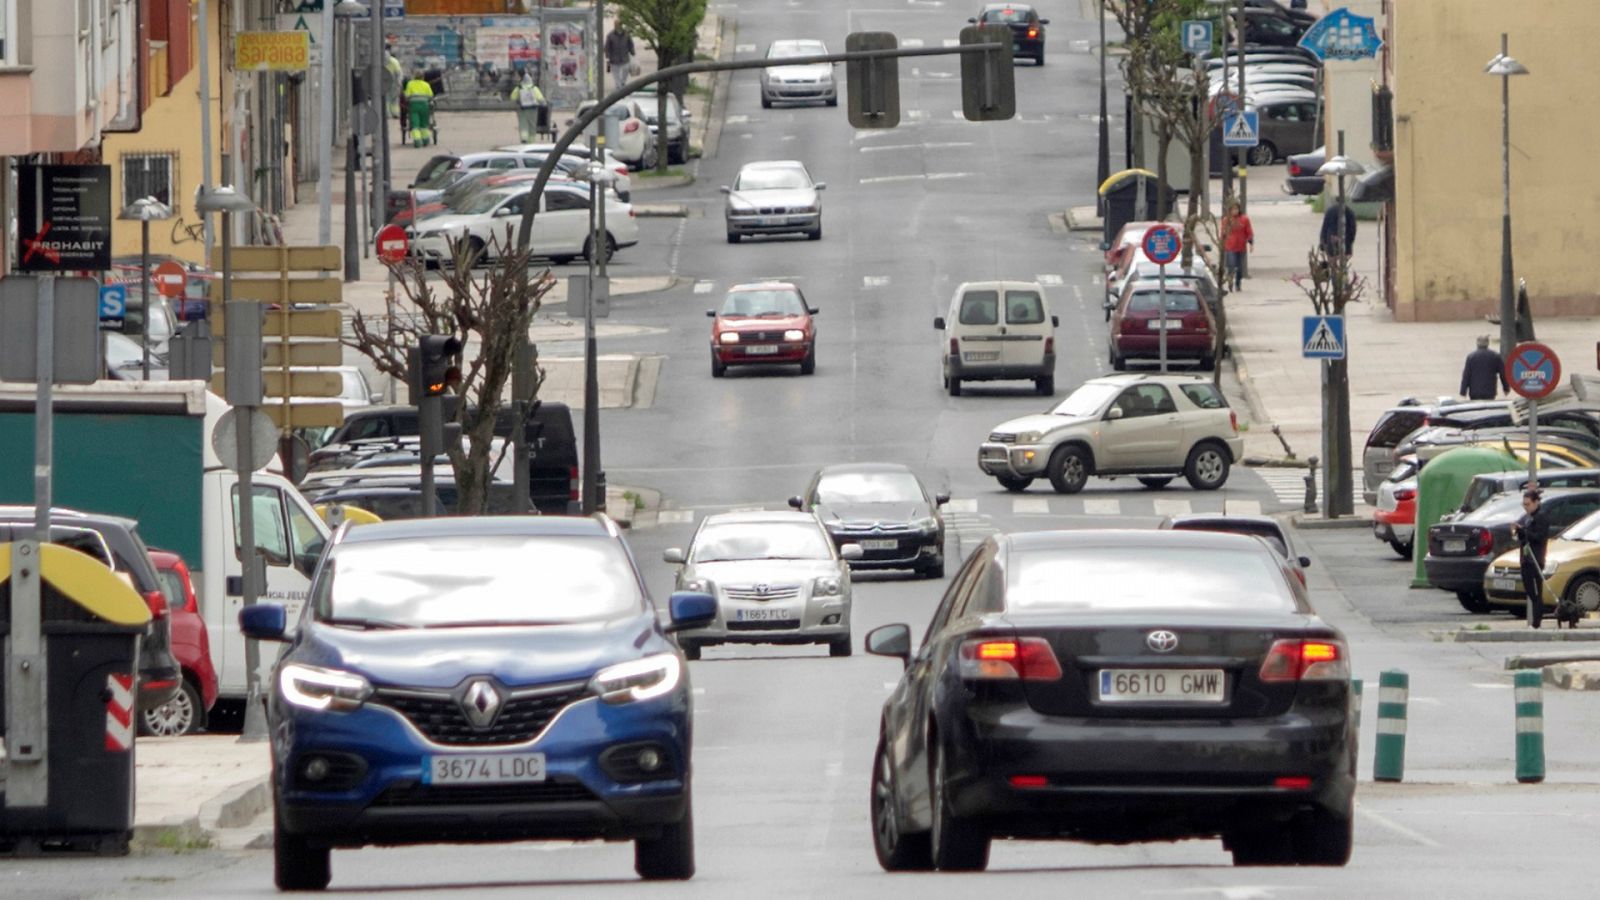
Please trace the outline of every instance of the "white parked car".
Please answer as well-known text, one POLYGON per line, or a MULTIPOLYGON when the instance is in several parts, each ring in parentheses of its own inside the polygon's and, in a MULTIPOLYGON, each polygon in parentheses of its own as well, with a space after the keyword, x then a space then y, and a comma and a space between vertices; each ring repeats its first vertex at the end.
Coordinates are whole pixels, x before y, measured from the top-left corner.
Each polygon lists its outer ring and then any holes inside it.
POLYGON ((941 331, 940 352, 944 386, 951 396, 960 396, 963 382, 995 380, 1032 380, 1039 395, 1054 395, 1055 350, 1053 334, 1059 318, 1051 314, 1043 289, 1038 283, 1017 281, 965 282, 956 289, 946 316, 934 318, 935 328, 941 331))
POLYGON ((801 511, 720 513, 704 519, 687 551, 676 547, 665 551, 664 561, 678 565, 675 590, 713 594, 719 604, 716 619, 702 628, 678 632, 678 642, 688 659, 698 659, 703 646, 727 643, 828 644, 831 656, 851 655, 851 584, 848 560, 862 558, 863 549, 856 543, 837 548, 815 515, 801 511))
MULTIPOLYGON (((631 200, 631 181, 628 164, 617 156, 610 148, 601 150, 602 163, 616 176, 613 186, 619 198, 626 203, 631 200)), ((546 156, 555 148, 552 142, 507 145, 496 148, 497 150, 546 156)), ((563 156, 574 157, 587 162, 591 156, 586 142, 576 142, 564 151, 563 156)))
MULTIPOLYGON (((411 236, 413 252, 429 265, 450 259, 450 240, 465 241, 471 251, 481 254, 480 260, 492 258, 496 248, 515 240, 524 204, 530 195, 529 186, 490 190, 473 198, 452 214, 437 216, 417 223, 411 236)), ((590 255, 592 247, 589 226, 589 192, 587 187, 549 184, 543 192, 541 208, 534 215, 532 244, 536 254, 559 264, 590 255)), ((631 206, 608 195, 606 205, 606 226, 605 257, 609 260, 617 249, 638 243, 638 226, 631 206)))
POLYGON ((803 233, 809 240, 819 240, 822 234, 822 214, 819 192, 825 189, 826 183, 814 181, 802 163, 790 160, 753 162, 743 165, 732 186, 722 186, 721 190, 728 195, 725 210, 728 243, 737 243, 746 235, 764 234, 803 233))
MULTIPOLYGON (((638 101, 630 99, 621 101, 608 108, 602 118, 607 152, 634 169, 647 169, 656 166, 656 144, 652 138, 644 112, 638 101)), ((597 101, 585 100, 577 107, 577 114, 582 115, 594 106, 597 101)))
MULTIPOLYGON (((808 102, 821 101, 830 107, 838 104, 838 94, 833 65, 828 63, 815 63, 807 65, 777 66, 760 70, 761 101, 763 108, 770 108, 775 102, 808 102)), ((821 40, 780 40, 772 42, 765 57, 769 60, 797 57, 825 55, 829 52, 821 40)))

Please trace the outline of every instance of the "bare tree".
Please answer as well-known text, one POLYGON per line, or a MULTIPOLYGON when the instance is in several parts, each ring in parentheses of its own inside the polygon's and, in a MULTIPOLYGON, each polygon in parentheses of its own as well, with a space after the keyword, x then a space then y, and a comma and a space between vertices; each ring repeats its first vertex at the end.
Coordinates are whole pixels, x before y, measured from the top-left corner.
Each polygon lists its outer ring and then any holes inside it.
POLYGON ((460 339, 464 348, 461 380, 454 390, 461 401, 455 404, 454 421, 460 424, 467 444, 446 447, 456 478, 459 514, 480 514, 487 510, 490 483, 510 444, 504 441, 499 454, 491 460, 497 417, 507 403, 518 399, 532 403, 543 378, 534 349, 533 393, 523 399, 508 397, 518 349, 554 280, 547 269, 534 271, 531 251, 519 251, 509 225, 505 234, 483 245, 451 240, 452 259, 441 264, 439 276, 433 279, 416 258, 391 267, 401 291, 387 294, 383 315, 356 313, 352 325, 353 337, 344 342, 373 361, 379 370, 404 383, 407 375, 406 355, 423 334, 450 334, 460 339))
MULTIPOLYGON (((706 0, 611 0, 619 24, 629 29, 656 52, 658 70, 693 61, 697 30, 706 13, 706 0)), ((666 121, 667 105, 666 94, 669 89, 678 95, 681 102, 687 79, 673 79, 668 83, 657 85, 657 171, 666 171, 669 161, 666 121)))

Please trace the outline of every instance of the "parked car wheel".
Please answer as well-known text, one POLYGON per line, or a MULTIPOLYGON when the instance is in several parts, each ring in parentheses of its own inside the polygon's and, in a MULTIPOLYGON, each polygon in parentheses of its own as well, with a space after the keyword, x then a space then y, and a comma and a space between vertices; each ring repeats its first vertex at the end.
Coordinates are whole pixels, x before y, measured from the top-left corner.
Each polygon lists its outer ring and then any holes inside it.
POLYGON ((1000 475, 996 477, 999 484, 1008 491, 1014 493, 1020 493, 1026 491, 1035 478, 1029 477, 1000 475))
POLYGON ((1414 539, 1403 542, 1390 538, 1388 541, 1390 547, 1400 558, 1410 559, 1413 553, 1414 539))
POLYGON ((1113 348, 1109 353, 1109 362, 1113 371, 1120 372, 1127 370, 1127 364, 1125 358, 1119 356, 1113 348))
POLYGON ((871 789, 870 805, 874 834, 874 849, 881 867, 886 871, 924 871, 933 869, 931 842, 929 833, 904 833, 898 812, 893 770, 884 742, 880 736, 874 759, 874 772, 871 789))
POLYGON ((1055 384, 1053 375, 1051 376, 1046 376, 1035 379, 1035 384, 1037 393, 1042 396, 1053 396, 1055 393, 1055 384))
POLYGON ((701 659, 701 647, 695 644, 683 643, 680 648, 686 660, 693 661, 701 659))
POLYGON ((1216 490, 1224 485, 1228 477, 1231 466, 1227 450, 1217 444, 1208 442, 1198 445, 1191 450, 1184 469, 1184 474, 1191 487, 1197 490, 1216 490))
POLYGON ((651 839, 635 840, 635 871, 644 880, 685 880, 693 877, 695 870, 692 815, 692 798, 686 785, 685 792, 686 807, 684 817, 679 822, 663 826, 658 837, 651 839))
POLYGON ((843 638, 835 640, 829 642, 829 653, 830 657, 848 657, 852 655, 852 648, 851 639, 848 635, 843 638))
POLYGON ((1048 475, 1053 487, 1058 493, 1073 494, 1082 490, 1089 476, 1090 464, 1087 453, 1081 447, 1069 445, 1058 448, 1052 455, 1048 465, 1048 475))
POLYGON ((1294 861, 1300 865, 1343 866, 1349 862, 1353 845, 1353 825, 1351 816, 1342 816, 1323 808, 1302 814, 1290 823, 1290 836, 1294 861))
POLYGON ((923 577, 931 579, 939 579, 944 577, 945 571, 945 561, 942 551, 936 561, 925 566, 919 571, 923 577))
POLYGON ((203 702, 200 692, 187 678, 181 682, 178 695, 163 705, 142 711, 139 716, 139 734, 147 736, 173 737, 193 733, 201 727, 203 715, 203 702))
POLYGON ((1585 575, 1574 579, 1569 585, 1566 594, 1567 600, 1585 612, 1600 610, 1600 579, 1592 575, 1585 575))
POLYGON ((933 826, 931 834, 933 863, 936 868, 945 871, 981 871, 987 867, 991 841, 989 835, 980 823, 956 815, 949 805, 946 793, 946 773, 945 754, 934 737, 934 756, 930 795, 933 817, 933 826))
POLYGON ((1248 151, 1248 161, 1250 165, 1259 166, 1271 165, 1277 158, 1276 148, 1269 142, 1262 141, 1248 151))
POLYGON ((323 891, 331 881, 330 849, 326 847, 313 847, 304 838, 290 834, 283 830, 280 819, 275 814, 274 825, 274 867, 275 883, 281 891, 323 891))
MULTIPOLYGON (((611 262, 617 249, 616 241, 613 235, 608 231, 605 237, 605 247, 604 252, 605 262, 611 262)), ((593 259, 593 242, 592 237, 586 238, 583 251, 583 255, 585 259, 593 259)))
POLYGON ((1470 613, 1478 615, 1485 614, 1491 611, 1486 595, 1480 588, 1476 590, 1457 591, 1456 595, 1459 603, 1464 610, 1470 613))
POLYGON ((957 397, 961 396, 961 379, 957 377, 951 376, 946 379, 947 388, 949 395, 953 397, 957 397))

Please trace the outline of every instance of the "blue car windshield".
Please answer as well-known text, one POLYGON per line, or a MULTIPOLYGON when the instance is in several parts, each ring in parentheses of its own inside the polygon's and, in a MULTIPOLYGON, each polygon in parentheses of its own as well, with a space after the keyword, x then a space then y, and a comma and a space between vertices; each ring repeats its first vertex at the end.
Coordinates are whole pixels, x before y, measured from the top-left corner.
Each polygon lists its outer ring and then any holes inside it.
POLYGON ((336 549, 313 592, 316 618, 344 623, 381 622, 388 627, 467 627, 475 625, 554 625, 600 621, 643 610, 643 594, 630 560, 618 542, 606 538, 571 536, 485 536, 473 535, 344 544, 336 549))

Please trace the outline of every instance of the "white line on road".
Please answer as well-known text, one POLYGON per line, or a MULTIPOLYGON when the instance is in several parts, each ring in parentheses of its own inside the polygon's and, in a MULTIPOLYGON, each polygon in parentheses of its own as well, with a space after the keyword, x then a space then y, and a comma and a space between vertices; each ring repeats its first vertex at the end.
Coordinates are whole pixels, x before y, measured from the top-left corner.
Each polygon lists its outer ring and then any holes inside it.
POLYGON ((943 46, 947 48, 959 46, 960 40, 956 38, 947 38, 943 40, 943 46))
POLYGON ((1357 802, 1357 811, 1379 825, 1424 846, 1438 849, 1441 845, 1437 842, 1418 832, 1400 824, 1357 802))
POLYGON ((1083 504, 1084 513, 1088 515, 1109 516, 1120 516, 1120 501, 1116 499, 1084 499, 1083 504))
POLYGON ((688 524, 694 522, 696 515, 695 510, 683 509, 681 510, 662 510, 658 512, 657 519, 658 524, 688 524))
POLYGON ((737 44, 735 48, 736 54, 754 53, 757 48, 755 44, 744 43, 746 44, 737 44))
POLYGON ((1225 513, 1233 515, 1246 515, 1253 516, 1261 514, 1261 507, 1259 501, 1247 500, 1225 500, 1225 513))
POLYGON ((1474 688, 1496 690, 1510 690, 1513 686, 1512 684, 1498 683, 1473 683, 1470 685, 1474 688))
POLYGON ((1173 500, 1169 499, 1155 499, 1153 503, 1155 515, 1168 516, 1187 515, 1192 511, 1190 501, 1182 499, 1173 500))
POLYGON ((744 124, 752 121, 750 116, 741 114, 727 115, 724 120, 724 125, 731 125, 744 124))
POLYGON ((925 45, 923 39, 909 38, 900 43, 900 47, 910 49, 921 48, 925 45))
POLYGON ((927 114, 925 110, 917 109, 906 110, 905 117, 911 121, 918 121, 926 118, 927 114))
POLYGON ((894 690, 898 686, 898 682, 894 682, 884 682, 883 685, 886 690, 894 690))
POLYGON ((714 287, 714 283, 708 280, 697 280, 693 287, 693 293, 700 294, 710 293, 714 287))
POLYGON ((974 173, 960 172, 947 172, 945 173, 930 173, 926 176, 928 180, 943 180, 956 179, 969 177, 974 173))
POLYGON ((1033 498, 1020 497, 1012 499, 1012 514, 1050 514, 1049 502, 1047 498, 1033 498))
POLYGON ((879 176, 860 179, 859 183, 864 185, 871 184, 900 182, 925 180, 926 176, 922 174, 916 174, 914 175, 905 175, 879 176))
POLYGON ((945 511, 955 513, 976 513, 978 508, 978 501, 974 498, 964 498, 962 499, 952 499, 945 504, 945 511))
POLYGON ((1064 284, 1064 280, 1062 276, 1058 274, 1036 274, 1036 281, 1043 286, 1060 286, 1064 284))
POLYGON ((862 283, 864 288, 871 288, 884 287, 890 284, 890 276, 880 275, 874 275, 872 276, 863 276, 862 283))
POLYGON ((865 153, 870 152, 891 151, 904 152, 904 151, 963 148, 972 147, 974 142, 935 142, 916 144, 885 145, 860 147, 859 151, 865 153))

